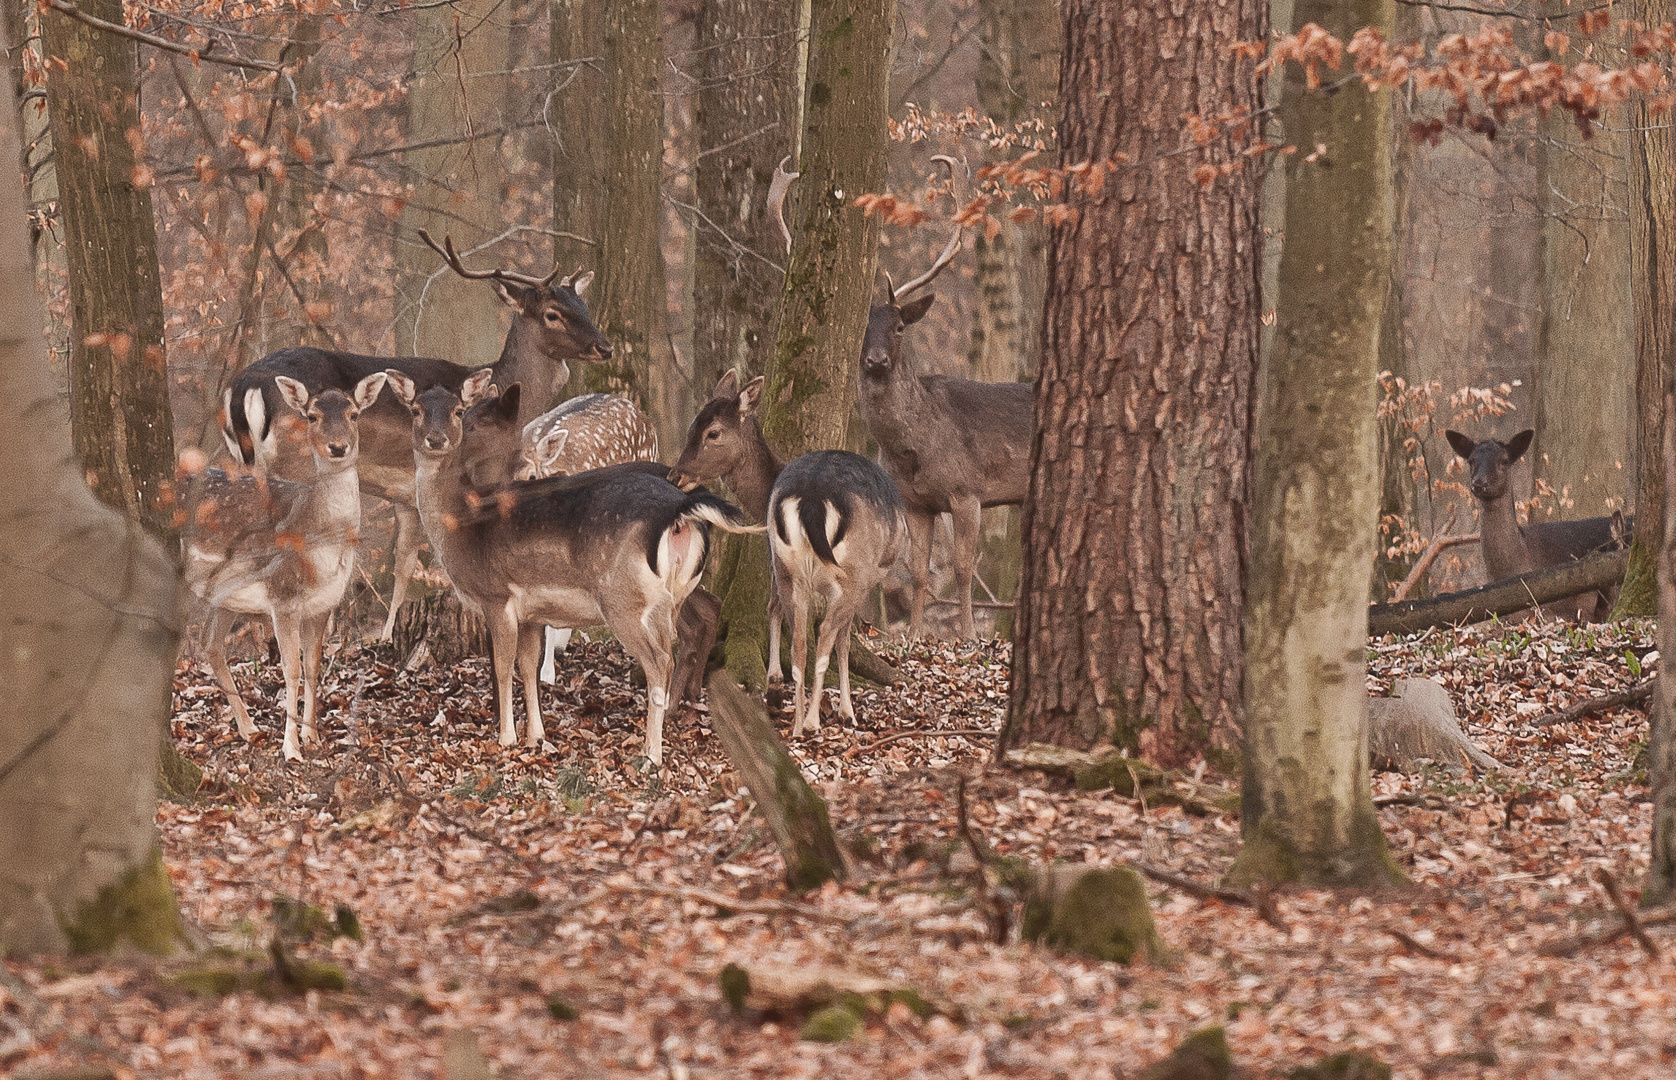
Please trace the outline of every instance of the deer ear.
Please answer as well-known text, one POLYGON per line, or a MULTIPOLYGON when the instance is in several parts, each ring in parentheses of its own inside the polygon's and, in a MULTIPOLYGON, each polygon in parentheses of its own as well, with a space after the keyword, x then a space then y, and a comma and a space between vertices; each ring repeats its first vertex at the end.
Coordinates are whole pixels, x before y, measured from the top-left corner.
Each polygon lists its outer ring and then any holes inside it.
POLYGON ((464 381, 460 394, 462 403, 468 407, 478 401, 486 397, 493 379, 494 373, 493 368, 485 367, 474 372, 464 381))
POLYGON ((284 402, 300 413, 306 413, 310 395, 306 387, 298 381, 287 376, 280 375, 275 377, 275 384, 284 402))
POLYGON ((520 383, 513 383, 500 393, 497 409, 504 416, 515 419, 517 415, 522 392, 520 383))
POLYGON ((521 311, 523 307, 524 294, 522 289, 517 289, 495 278, 490 283, 503 304, 515 310, 521 311))
POLYGON ((1471 438, 1462 433, 1453 430, 1449 430, 1444 433, 1447 441, 1458 456, 1463 459, 1469 459, 1476 444, 1471 438))
POLYGON ((712 393, 712 398, 734 398, 739 396, 738 379, 737 370, 729 369, 719 379, 712 393))
POLYGON ((936 299, 936 295, 933 291, 899 308, 900 317, 904 325, 911 325, 924 317, 936 299))
POLYGON ((353 393, 353 397, 357 407, 363 410, 371 406, 377 399, 387 382, 389 376, 384 372, 377 372, 362 379, 357 385, 353 393))
POLYGON ((1505 445, 1508 456, 1509 463, 1517 461, 1528 449, 1534 437, 1534 430, 1526 429, 1513 436, 1505 445))
POLYGON ((760 401, 764 388, 766 380, 765 376, 757 376, 746 385, 739 395, 739 414, 741 418, 754 414, 760 401))
POLYGON ((534 456, 536 461, 544 470, 552 465, 565 448, 570 433, 568 429, 561 428, 547 434, 538 440, 534 448, 534 456))
POLYGON ((417 396, 416 386, 412 379, 402 372, 392 369, 386 369, 387 385, 405 405, 412 407, 417 396))
POLYGON ((571 282, 571 287, 578 297, 580 298, 588 288, 595 276, 594 271, 589 271, 586 273, 580 274, 571 282))

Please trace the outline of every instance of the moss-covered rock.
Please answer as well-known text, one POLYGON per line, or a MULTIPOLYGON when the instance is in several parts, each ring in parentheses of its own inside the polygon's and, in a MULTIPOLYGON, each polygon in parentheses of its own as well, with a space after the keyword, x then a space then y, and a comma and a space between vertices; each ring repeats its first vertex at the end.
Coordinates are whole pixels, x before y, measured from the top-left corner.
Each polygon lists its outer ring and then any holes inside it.
POLYGON ((153 955, 165 955, 187 943, 170 882, 159 853, 154 850, 150 858, 133 869, 120 881, 104 889, 93 899, 81 905, 73 917, 60 920, 60 926, 75 953, 107 952, 125 943, 153 955))
POLYGON ((1166 959, 1166 950, 1158 936, 1141 877, 1128 867, 1092 868, 1077 866, 1052 866, 1039 874, 1025 909, 1022 928, 1023 938, 1106 961, 1127 964, 1138 955, 1156 964, 1166 959))
POLYGON ((557 1020, 566 1022, 578 1020, 581 1011, 562 994, 552 993, 546 999, 546 1007, 550 1015, 557 1020))
POLYGON ((159 745, 158 768, 156 780, 156 788, 159 799, 186 805, 192 804, 203 777, 201 768, 180 754, 167 734, 159 745))
POLYGON ((1140 1080, 1226 1080, 1233 1075, 1233 1061, 1224 1030, 1220 1025, 1199 1029, 1186 1037, 1168 1057, 1150 1066, 1140 1073, 1140 1080))
POLYGON ((1638 538, 1631 542, 1628 564, 1610 619, 1614 621, 1641 616, 1651 617, 1657 614, 1656 556, 1638 538))
POLYGON ((831 1043, 847 1041, 862 1031, 861 1019, 854 1011, 842 1005, 833 1005, 813 1013, 806 1022, 801 1032, 803 1040, 831 1043))
POLYGON ((1301 1067, 1290 1072, 1290 1080, 1390 1080, 1392 1073, 1390 1067, 1368 1053, 1361 1051, 1350 1051, 1330 1056, 1314 1065, 1301 1067))
POLYGON ((290 941, 306 942, 321 938, 332 940, 338 937, 346 937, 358 941, 364 940, 364 931, 353 909, 343 904, 336 905, 333 913, 329 914, 322 908, 282 894, 277 894, 270 899, 276 929, 290 941))
POLYGON ((745 1007, 745 1003, 751 988, 750 976, 744 968, 735 963, 728 963, 718 975, 718 981, 724 997, 735 1015, 742 1015, 745 1007))

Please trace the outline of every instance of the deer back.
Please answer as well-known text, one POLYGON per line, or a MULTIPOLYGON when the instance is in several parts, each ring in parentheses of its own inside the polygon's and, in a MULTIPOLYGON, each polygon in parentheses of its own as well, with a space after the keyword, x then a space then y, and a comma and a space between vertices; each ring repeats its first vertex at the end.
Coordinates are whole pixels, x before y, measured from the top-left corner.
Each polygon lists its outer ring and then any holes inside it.
POLYGON ((525 480, 576 473, 630 461, 658 461, 659 451, 656 429, 648 416, 625 397, 594 392, 573 398, 529 422, 521 431, 521 452, 516 478, 525 480))
POLYGON ((845 451, 815 451, 796 458, 783 469, 773 487, 769 505, 771 541, 779 558, 782 551, 853 572, 856 568, 883 569, 895 564, 906 535, 903 506, 894 483, 879 466, 862 456, 845 451))

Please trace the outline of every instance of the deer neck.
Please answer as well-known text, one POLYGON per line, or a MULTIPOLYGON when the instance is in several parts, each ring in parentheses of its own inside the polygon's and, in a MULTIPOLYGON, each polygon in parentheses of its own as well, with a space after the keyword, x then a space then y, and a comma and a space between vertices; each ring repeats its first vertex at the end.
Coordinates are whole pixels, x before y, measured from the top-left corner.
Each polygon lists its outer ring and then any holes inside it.
POLYGON ((864 373, 861 382, 864 411, 870 432, 883 449, 890 453, 895 446, 917 443, 916 429, 924 423, 929 411, 924 406, 925 395, 919 377, 904 365, 899 365, 883 376, 872 376, 864 373))
POLYGON ((1495 580, 1535 568, 1522 528, 1518 524, 1512 494, 1509 490, 1497 499, 1480 499, 1481 552, 1489 580, 1495 580))
POLYGON ((769 446, 755 417, 748 417, 742 423, 745 448, 739 462, 724 478, 741 506, 759 522, 765 521, 770 493, 784 465, 769 446))
MULTIPOLYGON (((457 447, 455 451, 441 458, 415 455, 415 488, 417 508, 427 536, 442 539, 433 541, 439 548, 452 546, 450 542, 458 532, 457 523, 464 518, 466 510, 466 484, 457 447)), ((447 557, 439 550, 439 557, 447 557)))
POLYGON ((518 315, 507 335, 501 356, 494 366, 496 385, 503 389, 513 383, 521 383, 524 389, 519 408, 518 424, 525 424, 547 410, 550 404, 561 392, 569 377, 569 366, 564 360, 555 361, 542 350, 540 339, 541 332, 532 319, 518 315))
POLYGON ((323 460, 316 457, 317 474, 309 492, 303 521, 299 523, 309 535, 353 540, 358 532, 361 514, 360 487, 355 463, 323 460))

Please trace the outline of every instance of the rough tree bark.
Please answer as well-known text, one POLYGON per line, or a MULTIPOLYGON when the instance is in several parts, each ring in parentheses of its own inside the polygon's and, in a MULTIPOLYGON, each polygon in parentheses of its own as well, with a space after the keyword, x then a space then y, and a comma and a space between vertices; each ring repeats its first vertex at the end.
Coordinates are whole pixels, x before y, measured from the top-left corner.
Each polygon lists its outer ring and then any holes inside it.
MULTIPOLYGON (((1242 849, 1230 874, 1233 881, 1294 880, 1330 885, 1370 885, 1395 880, 1371 798, 1364 677, 1367 630, 1366 586, 1373 561, 1378 507, 1374 382, 1392 258, 1391 121, 1389 97, 1353 79, 1333 93, 1308 91, 1298 65, 1288 64, 1280 76, 1280 115, 1286 142, 1318 150, 1284 157, 1288 230, 1281 262, 1277 330, 1262 381, 1256 459, 1251 564, 1246 613, 1246 735, 1242 777, 1242 849)), ((1346 40, 1360 26, 1391 27, 1394 0, 1299 0, 1292 25, 1319 24, 1346 40)))
POLYGON ((611 363, 580 365, 572 377, 572 389, 626 393, 654 418, 665 454, 681 444, 686 386, 676 365, 668 332, 665 264, 661 244, 664 114, 660 70, 663 59, 662 12, 657 0, 615 0, 607 5, 561 2, 554 7, 555 57, 603 56, 598 68, 586 67, 555 101, 554 110, 566 113, 563 173, 555 176, 557 228, 596 239, 592 264, 598 272, 587 298, 596 323, 616 347, 611 363), (582 181, 574 155, 585 150, 596 155, 598 194, 592 197, 560 186, 582 181), (568 138, 584 124, 601 125, 593 135, 571 143, 568 138), (603 7, 603 15, 581 9, 603 7))
MULTIPOLYGON (((43 48, 48 58, 47 103, 66 239, 71 307, 70 395, 74 446, 90 486, 101 500, 137 519, 156 536, 172 540, 174 440, 164 349, 164 318, 149 183, 135 149, 139 142, 139 102, 134 43, 47 9, 40 14, 43 48)), ((81 10, 119 24, 124 19, 121 0, 90 0, 81 10)))
POLYGON ((1060 163, 1104 162, 1121 153, 1140 167, 1117 166, 1099 187, 1067 193, 1076 214, 1054 230, 1036 400, 1031 489, 1023 510, 1024 569, 1017 618, 1010 717, 1000 739, 1005 748, 1041 742, 1084 748, 1108 741, 1166 764, 1237 748, 1241 726, 1241 597, 1246 568, 1251 392, 1258 351, 1261 169, 1245 166, 1202 187, 1192 176, 1199 163, 1240 162, 1238 141, 1218 137, 1200 153, 1169 153, 1191 143, 1181 118, 1261 106, 1250 62, 1230 54, 1226 43, 1263 37, 1266 5, 1250 0, 1182 11, 1128 0, 1068 0, 1065 4, 1060 163))
MULTIPOLYGON (((1664 548, 1665 488, 1659 455, 1652 450, 1663 445, 1664 426, 1671 421, 1664 410, 1669 373, 1676 370, 1676 139, 1667 123, 1668 113, 1655 112, 1650 102, 1638 101, 1630 108, 1630 211, 1636 353, 1635 393, 1638 457, 1635 493, 1636 531, 1631 550, 1631 560, 1613 617, 1656 614, 1655 555, 1664 548)), ((1676 4, 1670 0, 1630 0, 1625 14, 1647 26, 1658 26, 1676 19, 1676 4)))
MULTIPOLYGON (((858 194, 884 191, 886 177, 888 56, 896 0, 812 0, 800 156, 793 168, 801 174, 787 201, 786 219, 794 237, 779 309, 777 336, 769 361, 761 422, 766 438, 787 461, 807 450, 848 447, 862 340, 874 292, 878 223, 852 204, 858 194)), ((728 668, 746 686, 759 687, 765 679, 767 560, 755 546, 746 545, 724 599, 728 668)))
MULTIPOLYGON (((1641 899, 1642 906, 1656 906, 1676 900, 1676 678, 1667 678, 1662 666, 1653 705, 1647 767, 1653 802, 1651 860, 1641 899)), ((1676 503, 1664 506, 1663 544, 1658 561, 1658 640, 1661 656, 1676 656, 1676 503)), ((1659 464, 1667 489, 1676 485, 1676 424, 1667 424, 1660 443, 1659 464)), ((1676 395, 1667 394, 1665 404, 1666 416, 1676 414, 1676 395)), ((1676 386, 1676 371, 1666 370, 1668 383, 1676 386)))
MULTIPOLYGON (((408 153, 406 162, 418 182, 403 210, 396 247, 404 308, 397 329, 397 351, 405 355, 438 356, 463 364, 486 365, 499 359, 504 333, 499 302, 485 282, 467 280, 438 267, 436 255, 416 237, 421 227, 435 236, 451 235, 460 251, 469 250, 503 230, 501 215, 502 171, 498 138, 479 138, 408 153)), ((408 133, 411 142, 458 138, 502 125, 503 80, 483 75, 508 69, 509 29, 501 0, 461 0, 453 5, 421 8, 414 13, 414 80, 409 90, 408 133)), ((546 387, 533 389, 538 395, 551 392, 546 387)), ((491 253, 482 263, 499 262, 491 253)))
POLYGON ((329 135, 315 107, 321 101, 322 81, 319 59, 322 15, 294 12, 276 22, 292 44, 283 59, 293 65, 297 107, 287 111, 285 123, 292 146, 308 148, 314 159, 289 167, 278 190, 274 236, 275 255, 289 294, 280 309, 281 318, 264 337, 279 340, 273 347, 304 345, 330 349, 336 347, 332 298, 337 290, 327 281, 329 252, 325 216, 316 207, 325 194, 324 163, 330 159, 329 135), (284 318, 294 303, 295 318, 284 318))
POLYGON ((174 562, 140 525, 99 504, 89 492, 70 447, 69 421, 49 370, 41 333, 45 315, 35 292, 22 189, 15 179, 20 150, 9 63, 0 92, 0 157, 11 176, 0 187, 0 417, 11 451, 0 457, 0 622, 7 628, 0 654, 0 854, 0 953, 105 949, 124 941, 154 951, 168 951, 182 937, 172 891, 156 851, 154 763, 167 716, 179 630, 174 562))

